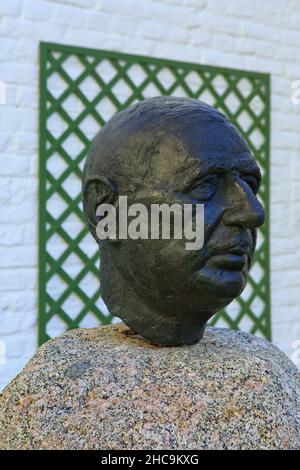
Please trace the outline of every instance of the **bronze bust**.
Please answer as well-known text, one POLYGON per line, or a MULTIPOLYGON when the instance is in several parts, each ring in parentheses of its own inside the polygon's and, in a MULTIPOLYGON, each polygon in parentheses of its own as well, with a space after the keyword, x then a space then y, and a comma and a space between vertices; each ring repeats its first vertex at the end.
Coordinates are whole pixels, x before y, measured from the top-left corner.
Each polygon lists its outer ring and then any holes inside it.
POLYGON ((116 114, 95 137, 85 163, 83 181, 83 204, 89 227, 101 250, 101 289, 103 298, 112 314, 119 317, 137 333, 154 343, 165 345, 179 345, 195 343, 202 337, 206 323, 217 311, 231 302, 245 287, 256 244, 256 230, 264 221, 264 211, 256 196, 261 180, 261 173, 243 137, 222 113, 200 101, 187 98, 157 97, 136 104, 116 114), (118 236, 114 239, 99 240, 95 230, 99 221, 96 210, 104 204, 111 204, 118 210, 118 196, 127 196, 129 203, 142 203, 147 207, 154 203, 204 205, 204 244, 199 250, 186 250, 185 239, 123 239, 118 236))

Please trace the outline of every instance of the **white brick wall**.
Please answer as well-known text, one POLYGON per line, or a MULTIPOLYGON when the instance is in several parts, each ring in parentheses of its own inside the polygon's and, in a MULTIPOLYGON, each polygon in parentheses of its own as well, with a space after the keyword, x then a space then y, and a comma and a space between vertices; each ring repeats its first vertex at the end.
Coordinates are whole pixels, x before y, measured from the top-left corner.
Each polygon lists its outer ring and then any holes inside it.
POLYGON ((271 268, 273 341, 290 356, 293 351, 293 341, 300 339, 300 106, 291 103, 292 81, 300 79, 299 47, 300 43, 300 0, 254 0, 250 2, 243 0, 47 0, 0 0, 0 79, 6 82, 6 105, 1 105, 0 136, 1 161, 0 168, 0 208, 1 214, 0 243, 0 340, 6 343, 6 365, 0 353, 0 387, 4 386, 22 367, 35 351, 37 339, 37 253, 38 117, 38 41, 46 41, 126 52, 272 73, 272 142, 271 165, 271 268))

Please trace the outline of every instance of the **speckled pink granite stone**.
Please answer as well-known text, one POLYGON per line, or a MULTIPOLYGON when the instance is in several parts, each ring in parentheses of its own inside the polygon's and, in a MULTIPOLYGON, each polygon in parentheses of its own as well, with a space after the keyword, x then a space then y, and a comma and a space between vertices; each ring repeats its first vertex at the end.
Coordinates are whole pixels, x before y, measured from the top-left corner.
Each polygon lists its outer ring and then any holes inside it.
POLYGON ((247 334, 224 329, 208 328, 203 339, 196 345, 184 347, 156 347, 132 335, 124 325, 74 330, 43 345, 25 368, 5 390, 0 399, 0 449, 274 449, 300 449, 300 380, 298 370, 287 357, 269 342, 247 334))

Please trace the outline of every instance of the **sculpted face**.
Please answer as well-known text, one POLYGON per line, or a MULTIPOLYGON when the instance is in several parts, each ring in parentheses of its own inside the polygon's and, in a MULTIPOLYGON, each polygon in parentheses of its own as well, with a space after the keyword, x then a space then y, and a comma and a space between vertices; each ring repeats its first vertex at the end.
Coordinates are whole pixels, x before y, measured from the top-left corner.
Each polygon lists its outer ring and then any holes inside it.
POLYGON ((186 240, 109 240, 101 242, 102 294, 111 312, 120 317, 137 333, 158 344, 174 345, 194 343, 201 338, 206 323, 211 316, 241 293, 245 286, 256 243, 256 228, 264 222, 264 212, 256 196, 261 180, 260 171, 244 140, 226 118, 212 108, 198 101, 179 98, 155 98, 136 106, 136 119, 132 126, 132 115, 126 114, 94 142, 85 169, 84 192, 84 206, 91 228, 98 220, 92 218, 98 201, 116 200, 117 195, 128 195, 128 203, 142 203, 149 207, 152 203, 183 204, 204 204, 204 243, 201 249, 186 251, 186 240), (108 144, 109 138, 115 143, 114 134, 119 127, 128 139, 121 136, 120 142, 105 159, 99 150, 108 144), (123 159, 116 160, 123 144, 123 159), (99 183, 95 175, 107 178, 99 183))

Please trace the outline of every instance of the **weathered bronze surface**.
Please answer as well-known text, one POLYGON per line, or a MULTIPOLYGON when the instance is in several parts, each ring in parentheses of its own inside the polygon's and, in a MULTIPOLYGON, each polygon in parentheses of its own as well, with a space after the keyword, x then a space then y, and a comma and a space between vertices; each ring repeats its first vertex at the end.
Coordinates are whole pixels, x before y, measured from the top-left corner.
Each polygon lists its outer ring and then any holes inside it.
POLYGON ((119 317, 138 334, 157 344, 168 345, 194 344, 202 337, 206 323, 217 311, 228 304, 243 291, 255 249, 257 228, 264 223, 264 211, 256 196, 261 180, 260 171, 244 139, 223 114, 203 102, 186 98, 166 97, 156 97, 134 105, 115 115, 95 137, 85 163, 83 182, 83 203, 90 230, 101 248, 101 289, 103 298, 111 313, 119 317), (99 205, 106 203, 117 205, 119 195, 128 197, 128 203, 142 203, 148 206, 152 203, 204 204, 205 217, 204 230, 204 245, 200 250, 188 251, 185 246, 186 240, 122 239, 98 241, 96 234, 97 217, 96 212, 99 205))

